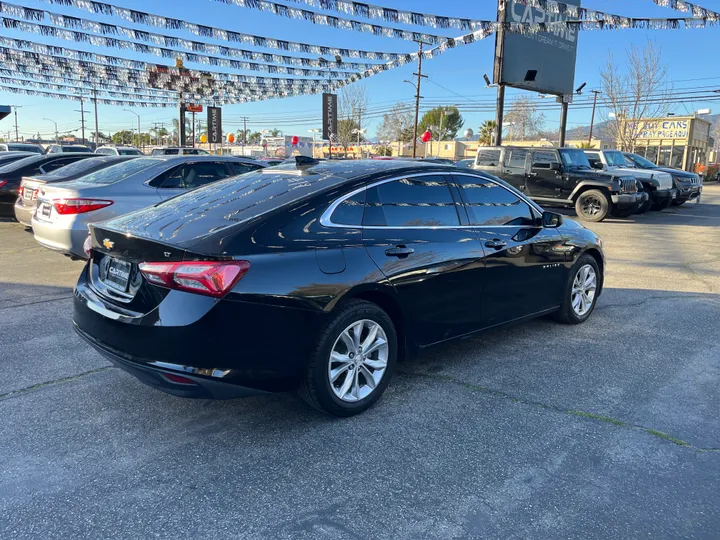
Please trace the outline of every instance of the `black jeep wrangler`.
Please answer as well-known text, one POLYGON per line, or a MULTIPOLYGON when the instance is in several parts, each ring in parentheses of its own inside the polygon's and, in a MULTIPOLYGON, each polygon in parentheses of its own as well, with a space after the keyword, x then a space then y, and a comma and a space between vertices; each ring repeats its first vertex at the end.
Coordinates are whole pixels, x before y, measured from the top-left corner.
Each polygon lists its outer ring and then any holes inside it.
POLYGON ((503 179, 541 204, 574 207, 578 216, 587 221, 602 221, 609 215, 626 216, 636 212, 649 195, 639 190, 638 182, 633 176, 592 170, 583 150, 570 148, 529 148, 508 146, 504 147, 479 147, 474 168, 486 171, 503 179))

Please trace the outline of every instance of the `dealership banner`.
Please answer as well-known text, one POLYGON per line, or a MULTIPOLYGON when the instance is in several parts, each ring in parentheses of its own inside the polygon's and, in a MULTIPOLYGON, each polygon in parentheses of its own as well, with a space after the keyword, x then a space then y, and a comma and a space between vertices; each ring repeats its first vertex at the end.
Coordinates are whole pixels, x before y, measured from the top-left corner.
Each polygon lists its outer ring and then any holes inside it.
POLYGON ((218 144, 223 143, 222 131, 221 107, 208 106, 207 109, 207 137, 209 143, 218 144))
POLYGON ((330 140, 337 135, 337 95, 334 94, 322 93, 322 139, 330 140))

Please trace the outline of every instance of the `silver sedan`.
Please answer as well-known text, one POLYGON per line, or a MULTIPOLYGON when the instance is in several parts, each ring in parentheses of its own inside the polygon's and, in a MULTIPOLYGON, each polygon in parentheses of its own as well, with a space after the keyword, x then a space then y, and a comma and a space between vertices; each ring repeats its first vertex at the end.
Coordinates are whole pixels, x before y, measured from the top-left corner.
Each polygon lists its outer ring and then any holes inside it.
POLYGON ((84 242, 88 235, 88 224, 104 220, 152 205, 218 180, 242 174, 264 167, 262 163, 242 157, 205 155, 207 156, 172 156, 142 157, 120 163, 92 173, 73 181, 40 186, 37 198, 37 205, 31 223, 35 239, 43 246, 75 258, 87 258, 83 248, 84 242))

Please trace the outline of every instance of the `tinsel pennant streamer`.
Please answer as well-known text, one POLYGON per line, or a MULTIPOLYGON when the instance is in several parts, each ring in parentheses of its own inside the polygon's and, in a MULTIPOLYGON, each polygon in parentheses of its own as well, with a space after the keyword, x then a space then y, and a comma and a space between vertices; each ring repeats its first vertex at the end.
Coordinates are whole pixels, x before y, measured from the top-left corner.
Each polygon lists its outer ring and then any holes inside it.
MULTIPOLYGON (((309 69, 258 63, 210 56, 199 53, 163 48, 125 40, 43 25, 0 16, 0 26, 10 29, 77 42, 89 43, 95 46, 124 49, 166 58, 181 58, 185 62, 191 62, 227 68, 310 77, 321 77, 330 75, 346 77, 355 72, 337 69, 309 69)), ((366 69, 376 64, 362 64, 366 69)), ((232 54, 228 49, 227 53, 232 54)))
MULTIPOLYGON (((58 93, 14 87, 0 84, 0 90, 7 92, 32 96, 37 96, 48 97, 54 99, 78 99, 78 96, 71 96, 66 93, 58 94, 58 93)), ((100 98, 96 99, 99 104, 112 105, 127 107, 177 107, 177 103, 151 102, 122 100, 100 98)))
POLYGON ((67 60, 73 60, 92 63, 101 66, 118 67, 147 72, 162 70, 165 75, 177 77, 182 76, 195 79, 213 81, 246 82, 291 87, 300 83, 313 83, 327 86, 342 85, 342 81, 334 81, 329 85, 328 79, 305 79, 258 76, 210 71, 202 71, 178 68, 153 64, 140 61, 54 46, 46 45, 26 40, 11 38, 0 37, 0 47, 29 51, 38 55, 54 57, 57 64, 67 60))
MULTIPOLYGON (((487 30, 488 24, 497 24, 496 21, 487 21, 420 13, 414 11, 390 8, 373 4, 348 0, 287 0, 299 4, 305 4, 318 9, 386 22, 445 29, 450 28, 459 28, 466 31, 487 30)), ((577 22, 600 23, 596 26, 583 28, 603 28, 607 25, 611 25, 615 28, 635 28, 642 27, 665 28, 675 28, 679 26, 672 24, 673 19, 653 19, 631 18, 584 8, 553 0, 524 0, 525 4, 542 9, 549 13, 562 14, 577 22)), ((316 18, 334 19, 334 17, 311 12, 315 17, 301 16, 294 12, 308 13, 303 10, 299 10, 267 0, 214 0, 223 3, 273 13, 277 15, 308 19, 314 22, 316 18)), ((686 9, 699 18, 709 18, 708 11, 681 0, 652 0, 659 4, 669 4, 674 3, 688 5, 696 9, 686 9)), ((369 31, 352 26, 346 29, 369 31)), ((433 44, 440 41, 422 40, 433 44)), ((527 30, 519 29, 523 34, 527 30)), ((699 23, 694 26, 705 26, 699 23)))
POLYGON ((177 97, 169 96, 164 97, 154 96, 149 96, 143 93, 127 92, 120 91, 116 89, 107 89, 103 87, 105 85, 97 85, 97 88, 82 87, 74 84, 65 84, 54 82, 47 82, 32 80, 32 78, 23 79, 15 77, 10 77, 0 76, 0 85, 11 85, 64 92, 70 95, 77 97, 92 98, 95 92, 100 95, 107 95, 111 97, 128 99, 139 98, 160 102, 175 103, 176 105, 178 101, 177 97))
MULTIPOLYGON (((176 30, 185 30, 196 35, 226 41, 241 42, 257 46, 313 54, 335 54, 346 57, 388 61, 396 58, 395 53, 388 53, 320 46, 263 37, 210 27, 181 20, 125 8, 113 4, 90 0, 42 0, 48 3, 71 7, 98 14, 115 16, 134 23, 176 30)), ((422 41, 433 44, 439 43, 446 37, 425 33, 411 31, 336 17, 263 0, 244 0, 242 4, 221 0, 228 4, 232 3, 244 7, 268 12, 276 15, 309 22, 313 24, 371 33, 375 35, 411 41, 422 41)))
POLYGON ((691 13, 693 17, 706 19, 717 22, 720 18, 720 13, 708 9, 693 3, 687 2, 683 0, 651 0, 658 6, 669 8, 676 11, 684 13, 691 13))
MULTIPOLYGON (((138 52, 171 58, 187 53, 197 56, 218 54, 222 56, 252 61, 282 64, 307 68, 326 68, 334 66, 336 71, 345 71, 349 68, 355 71, 370 68, 373 64, 365 62, 353 62, 345 57, 340 65, 326 63, 317 59, 254 51, 223 46, 162 34, 144 31, 118 25, 101 23, 96 21, 54 13, 49 11, 32 9, 19 5, 0 2, 0 13, 29 21, 25 23, 12 22, 16 19, 8 18, 5 27, 78 42, 88 42, 94 45, 133 50, 138 52), (117 35, 143 42, 135 43, 119 39, 117 35), (49 20, 53 26, 49 26, 35 23, 49 20), (169 49, 171 47, 185 49, 180 52, 169 49), (79 31, 84 30, 93 34, 87 34, 79 31)), ((206 60, 201 63, 214 63, 206 60)))

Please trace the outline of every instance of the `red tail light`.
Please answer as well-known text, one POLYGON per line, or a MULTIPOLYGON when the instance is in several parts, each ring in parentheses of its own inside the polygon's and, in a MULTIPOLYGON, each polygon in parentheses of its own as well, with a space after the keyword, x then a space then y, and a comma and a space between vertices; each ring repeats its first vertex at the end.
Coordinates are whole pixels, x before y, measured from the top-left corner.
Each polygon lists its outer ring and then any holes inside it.
POLYGON ((52 202, 58 214, 63 215, 67 215, 85 213, 103 208, 113 204, 113 201, 108 200, 88 199, 74 199, 54 199, 52 202))
POLYGON ((7 185, 7 181, 3 180, 0 180, 0 187, 3 187, 6 183, 7 185))
POLYGON ((165 287, 219 298, 225 295, 250 268, 250 263, 246 261, 191 261, 174 263, 158 262, 145 262, 139 264, 139 268, 146 280, 153 284, 165 287))

